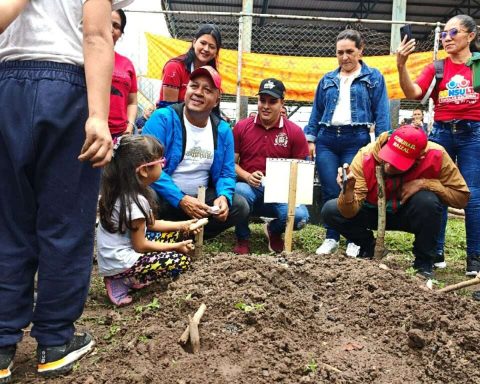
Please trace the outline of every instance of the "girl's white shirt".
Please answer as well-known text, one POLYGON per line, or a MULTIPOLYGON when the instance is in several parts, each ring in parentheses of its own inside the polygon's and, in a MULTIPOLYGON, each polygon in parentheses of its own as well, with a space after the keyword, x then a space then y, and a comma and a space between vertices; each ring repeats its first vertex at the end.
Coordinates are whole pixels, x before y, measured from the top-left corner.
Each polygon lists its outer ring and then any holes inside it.
MULTIPOLYGON (((131 231, 127 229, 124 234, 117 232, 111 233, 104 229, 100 222, 96 232, 97 245, 96 249, 99 274, 103 276, 112 276, 120 273, 132 267, 142 254, 137 252, 133 248, 131 238, 131 231)), ((138 206, 132 200, 131 209, 130 220, 145 218, 138 206)), ((112 220, 115 226, 118 226, 120 202, 118 199, 115 203, 112 216, 112 220)), ((150 206, 146 198, 142 195, 138 195, 138 201, 146 213, 150 212, 150 206)))

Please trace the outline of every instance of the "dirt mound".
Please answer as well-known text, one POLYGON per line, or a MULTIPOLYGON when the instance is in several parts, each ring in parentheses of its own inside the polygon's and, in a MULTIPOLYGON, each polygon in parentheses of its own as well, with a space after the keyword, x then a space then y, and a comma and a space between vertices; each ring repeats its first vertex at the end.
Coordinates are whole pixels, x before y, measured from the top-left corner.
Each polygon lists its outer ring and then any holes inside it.
MULTIPOLYGON (((242 257, 229 254, 220 254, 203 261, 195 262, 191 271, 166 287, 155 285, 136 297, 132 306, 116 310, 107 305, 101 289, 93 293, 81 322, 95 334, 98 345, 96 351, 84 359, 72 375, 48 382, 69 383, 276 383, 465 383, 480 382, 480 318, 477 305, 471 299, 450 294, 437 295, 419 288, 425 282, 400 271, 381 269, 378 263, 335 256, 324 258, 302 254, 292 254, 288 259, 265 255, 242 257), (187 324, 188 314, 193 314, 203 301, 208 307, 200 325, 201 353, 193 355, 176 342, 187 324)), ((24 382, 35 381, 30 356, 24 355, 25 366, 20 365, 15 374, 26 377, 24 382)))

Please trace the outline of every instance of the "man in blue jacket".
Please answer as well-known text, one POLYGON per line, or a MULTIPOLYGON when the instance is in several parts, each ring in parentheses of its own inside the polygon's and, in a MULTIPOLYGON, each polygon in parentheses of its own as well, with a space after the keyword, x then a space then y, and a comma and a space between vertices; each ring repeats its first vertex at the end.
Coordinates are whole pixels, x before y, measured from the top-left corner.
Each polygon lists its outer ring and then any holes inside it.
POLYGON ((145 125, 142 134, 155 136, 165 147, 166 164, 160 177, 152 186, 160 198, 160 208, 159 217, 163 219, 178 220, 209 217, 209 222, 205 228, 205 238, 211 238, 248 217, 249 209, 247 202, 242 196, 234 195, 236 178, 234 162, 234 151, 232 130, 228 124, 211 111, 220 103, 221 77, 212 66, 204 66, 192 71, 186 92, 185 102, 155 111, 145 125), (197 197, 198 186, 207 187, 205 203, 201 203, 197 197))

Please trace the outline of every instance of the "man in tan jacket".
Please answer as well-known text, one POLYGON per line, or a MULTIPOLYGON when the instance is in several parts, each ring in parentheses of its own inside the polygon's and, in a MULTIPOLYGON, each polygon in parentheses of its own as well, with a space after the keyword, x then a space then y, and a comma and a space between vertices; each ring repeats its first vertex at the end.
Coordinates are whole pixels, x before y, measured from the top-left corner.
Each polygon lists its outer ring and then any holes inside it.
MULTIPOLYGON (((345 165, 347 176, 344 190, 340 193, 339 197, 326 203, 322 211, 322 217, 325 222, 348 239, 361 247, 359 257, 368 258, 373 257, 375 241, 372 231, 377 228, 378 215, 377 202, 377 183, 375 175, 375 167, 380 164, 384 172, 387 206, 386 229, 404 231, 415 234, 413 249, 415 260, 413 265, 424 277, 431 277, 435 253, 436 240, 440 230, 442 204, 458 208, 464 208, 468 201, 470 193, 466 184, 458 169, 442 146, 428 141, 426 134, 418 127, 407 125, 399 128, 392 133, 383 133, 376 141, 360 149, 349 167, 345 165)), ((343 171, 340 167, 337 181, 341 184, 343 171)))

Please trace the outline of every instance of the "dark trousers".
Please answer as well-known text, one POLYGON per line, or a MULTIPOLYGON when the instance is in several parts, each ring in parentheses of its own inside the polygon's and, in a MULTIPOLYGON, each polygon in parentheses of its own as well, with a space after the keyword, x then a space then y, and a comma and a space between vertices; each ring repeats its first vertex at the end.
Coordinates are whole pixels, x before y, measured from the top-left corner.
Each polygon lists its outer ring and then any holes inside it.
POLYGON ((65 344, 73 337, 74 323, 82 313, 88 292, 92 262, 95 215, 101 171, 77 160, 85 137, 84 127, 88 111, 84 76, 82 68, 67 64, 25 61, 0 64, 0 104, 2 108, 0 119, 0 346, 15 344, 22 339, 22 329, 33 322, 31 334, 41 345, 50 346, 65 344), (36 306, 33 311, 34 276, 38 268, 38 294, 36 306))
MULTIPOLYGON (((415 194, 395 213, 387 213, 386 222, 386 229, 409 232, 414 234, 413 252, 415 256, 414 266, 418 267, 425 266, 431 266, 436 247, 436 241, 441 228, 442 205, 437 195, 429 191, 420 191, 415 194)), ((324 221, 347 239, 363 247, 367 247, 373 240, 372 230, 376 230, 378 223, 378 209, 363 206, 355 217, 349 219, 342 216, 337 207, 337 199, 327 201, 322 210, 322 217, 324 221)))
MULTIPOLYGON (((204 238, 206 239, 213 238, 230 227, 234 226, 238 223, 248 220, 250 210, 247 202, 243 196, 234 193, 232 200, 232 204, 229 208, 229 213, 226 221, 224 222, 215 219, 214 215, 210 215, 208 224, 204 228, 204 238)), ((164 200, 159 200, 159 210, 157 218, 159 219, 175 221, 187 220, 192 219, 180 208, 174 207, 164 200)), ((215 188, 210 187, 206 189, 205 202, 207 205, 212 206, 214 201, 217 198, 215 188)))

